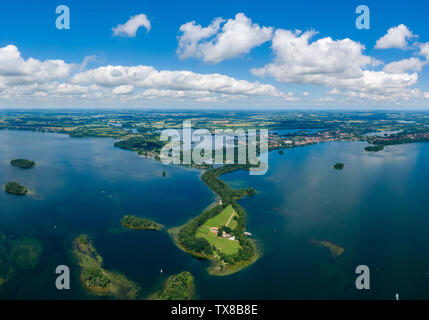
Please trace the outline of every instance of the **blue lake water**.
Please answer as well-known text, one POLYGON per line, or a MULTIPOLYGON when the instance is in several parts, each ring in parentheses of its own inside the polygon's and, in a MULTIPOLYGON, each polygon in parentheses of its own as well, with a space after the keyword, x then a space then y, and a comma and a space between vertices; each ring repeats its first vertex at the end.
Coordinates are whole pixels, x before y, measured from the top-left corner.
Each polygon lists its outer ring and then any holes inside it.
POLYGON ((18 274, 0 289, 0 298, 67 299, 94 299, 81 288, 78 277, 79 271, 69 253, 71 239, 82 232, 90 234, 99 253, 104 257, 104 268, 118 270, 142 286, 142 297, 158 289, 169 275, 188 270, 195 276, 199 297, 205 299, 393 299, 397 291, 402 299, 429 299, 429 231, 429 198, 427 194, 429 144, 411 144, 386 147, 381 153, 364 152, 365 143, 355 142, 321 144, 286 150, 284 154, 270 153, 268 173, 264 176, 251 176, 243 170, 222 176, 233 187, 254 187, 257 191, 256 196, 239 201, 247 213, 247 227, 263 253, 261 259, 247 269, 228 277, 213 277, 206 273, 208 262, 195 259, 175 247, 166 232, 141 232, 125 231, 118 222, 126 213, 152 218, 168 227, 180 225, 197 215, 215 199, 214 195, 200 180, 200 171, 169 166, 139 157, 136 153, 113 148, 113 139, 72 139, 66 135, 0 130, 0 184, 15 180, 31 189, 29 196, 19 197, 0 192, 0 231, 35 237, 42 241, 44 248, 38 267, 18 274), (73 281, 71 291, 58 291, 55 287, 55 267, 61 264, 70 265, 73 281), (355 267, 362 264, 368 265, 371 271, 371 290, 362 292, 355 289, 355 267), (334 260, 327 249, 316 247, 307 242, 311 238, 330 241, 345 248, 343 255, 334 260), (29 171, 11 167, 8 162, 16 157, 36 160, 37 166, 29 171), (343 171, 332 170, 333 164, 340 161, 346 164, 343 171), (167 171, 167 177, 162 177, 162 171, 167 171))

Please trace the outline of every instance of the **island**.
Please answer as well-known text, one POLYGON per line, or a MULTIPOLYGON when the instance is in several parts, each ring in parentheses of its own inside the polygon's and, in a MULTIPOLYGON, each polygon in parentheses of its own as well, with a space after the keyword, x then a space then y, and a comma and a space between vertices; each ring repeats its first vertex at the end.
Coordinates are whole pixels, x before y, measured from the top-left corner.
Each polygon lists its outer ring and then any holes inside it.
POLYGON ((151 230, 158 231, 164 228, 164 226, 160 224, 146 218, 138 217, 132 215, 128 215, 123 218, 122 217, 121 224, 125 227, 134 230, 151 230))
POLYGON ((103 261, 102 257, 97 252, 93 244, 88 235, 82 234, 75 238, 72 245, 72 253, 81 269, 80 277, 83 287, 91 294, 99 296, 109 296, 118 299, 136 299, 137 295, 140 290, 140 286, 136 283, 126 278, 126 276, 118 272, 106 270, 102 267, 103 261))
POLYGON ((384 150, 384 146, 382 145, 371 145, 373 146, 369 146, 365 147, 365 151, 370 152, 378 152, 384 150))
POLYGON ((192 300, 195 295, 195 282, 194 278, 190 272, 184 271, 179 274, 173 275, 168 278, 165 284, 164 289, 159 292, 152 295, 147 299, 154 300, 192 300))
POLYGON ((199 216, 190 220, 184 226, 169 229, 169 233, 172 237, 178 247, 184 251, 198 258, 211 260, 211 265, 208 269, 209 274, 214 275, 221 276, 233 274, 255 262, 259 257, 259 253, 254 243, 244 234, 246 223, 246 215, 244 209, 236 202, 241 198, 247 196, 253 196, 255 192, 254 188, 242 189, 232 189, 223 181, 219 179, 220 175, 237 170, 249 170, 250 165, 226 165, 218 168, 208 170, 202 175, 202 179, 220 198, 220 202, 212 205, 199 216))
POLYGON ((312 238, 312 239, 309 240, 309 243, 314 245, 326 248, 330 251, 332 258, 337 258, 341 255, 343 254, 344 250, 345 249, 331 242, 327 241, 321 241, 312 238))
POLYGON ((18 167, 23 169, 27 169, 31 168, 35 166, 35 162, 31 160, 23 159, 13 159, 15 160, 11 160, 10 163, 13 166, 18 167))
POLYGON ((164 146, 165 142, 160 141, 159 137, 145 136, 142 137, 131 137, 125 140, 119 141, 114 143, 115 147, 131 151, 135 151, 140 155, 147 157, 152 158, 159 160, 160 149, 164 146))
POLYGON ((28 191, 27 188, 21 185, 16 182, 8 182, 5 186, 5 192, 8 193, 18 195, 26 195, 28 191))
POLYGON ((342 170, 344 168, 344 164, 342 163, 336 163, 334 166, 333 165, 334 169, 338 170, 342 170))
POLYGON ((20 236, 13 234, 0 233, 0 287, 9 280, 21 270, 27 270, 35 267, 38 263, 43 250, 43 246, 39 240, 33 238, 20 236))

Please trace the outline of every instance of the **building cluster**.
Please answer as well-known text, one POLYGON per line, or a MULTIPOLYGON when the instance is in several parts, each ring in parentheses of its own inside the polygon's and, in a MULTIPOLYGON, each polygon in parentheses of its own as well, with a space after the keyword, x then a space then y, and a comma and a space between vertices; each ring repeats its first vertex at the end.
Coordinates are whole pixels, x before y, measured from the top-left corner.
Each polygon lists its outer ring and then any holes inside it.
POLYGON ((368 141, 369 142, 373 144, 395 144, 409 142, 420 142, 429 141, 429 131, 424 131, 426 132, 407 133, 403 133, 394 135, 384 136, 383 137, 379 136, 374 136, 369 138, 368 141))
MULTIPOLYGON (((222 231, 222 237, 232 241, 235 240, 235 236, 232 236, 224 231, 222 231)), ((220 229, 216 227, 212 227, 211 226, 210 231, 213 233, 217 235, 218 235, 219 230, 220 229)))
POLYGON ((269 140, 269 145, 271 149, 284 148, 309 145, 314 144, 325 142, 337 141, 346 140, 356 140, 358 139, 356 135, 341 131, 342 130, 336 130, 332 131, 325 131, 314 134, 308 135, 289 135, 285 136, 277 135, 270 135, 269 140))

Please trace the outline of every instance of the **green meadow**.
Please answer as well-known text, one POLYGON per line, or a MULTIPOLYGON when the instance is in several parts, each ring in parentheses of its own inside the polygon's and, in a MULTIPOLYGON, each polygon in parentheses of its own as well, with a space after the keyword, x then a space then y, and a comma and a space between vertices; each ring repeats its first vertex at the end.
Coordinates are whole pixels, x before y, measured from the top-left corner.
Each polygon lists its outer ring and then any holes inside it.
POLYGON ((237 227, 237 221, 233 218, 238 216, 230 204, 218 215, 206 221, 202 226, 198 228, 196 235, 197 238, 200 237, 207 239, 210 244, 215 247, 217 251, 220 251, 226 254, 234 254, 238 252, 240 248, 239 240, 231 240, 221 237, 219 237, 214 233, 210 231, 210 227, 215 227, 219 228, 223 226, 227 226, 233 230, 237 227))

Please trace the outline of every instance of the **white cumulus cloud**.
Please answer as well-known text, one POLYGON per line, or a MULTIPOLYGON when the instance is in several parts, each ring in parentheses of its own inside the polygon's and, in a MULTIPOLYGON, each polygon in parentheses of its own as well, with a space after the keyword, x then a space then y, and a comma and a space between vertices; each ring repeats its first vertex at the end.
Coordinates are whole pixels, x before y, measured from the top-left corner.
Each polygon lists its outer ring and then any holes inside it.
POLYGON ((388 30, 386 35, 377 40, 375 47, 377 49, 386 49, 393 48, 406 49, 408 46, 408 41, 416 36, 403 24, 399 25, 388 30))
POLYGON ((157 70, 153 67, 141 65, 133 66, 110 65, 89 69, 86 62, 91 61, 94 57, 86 58, 81 65, 68 64, 62 60, 51 60, 41 61, 33 58, 23 59, 16 46, 10 45, 0 49, 0 101, 10 103, 15 102, 19 104, 45 106, 49 103, 53 105, 63 104, 80 105, 84 104, 109 105, 141 105, 149 101, 172 103, 179 103, 197 102, 212 103, 217 102, 221 103, 240 100, 254 101, 268 97, 280 102, 295 101, 294 92, 284 93, 271 85, 243 80, 217 73, 203 74, 185 70, 157 70))
POLYGON ((348 39, 338 40, 334 40, 329 37, 320 39, 310 43, 311 38, 316 35, 316 31, 308 31, 304 33, 297 31, 278 29, 275 33, 272 43, 272 48, 276 56, 273 62, 261 68, 255 68, 251 69, 252 73, 259 76, 271 75, 278 81, 286 83, 299 83, 330 84, 334 82, 362 77, 362 67, 372 64, 375 60, 362 54, 364 46, 357 42, 348 39))
POLYGON ((414 57, 412 57, 412 58, 400 60, 400 61, 393 62, 386 65, 383 70, 388 73, 403 73, 409 71, 416 72, 420 72, 427 63, 427 62, 414 57))
POLYGON ((365 47, 361 44, 350 39, 334 40, 328 37, 310 41, 317 33, 313 31, 303 32, 277 29, 272 42, 272 48, 275 54, 274 61, 261 68, 250 69, 252 73, 259 76, 273 76, 278 82, 289 83, 296 83, 322 85, 333 89, 336 94, 341 88, 350 97, 355 97, 377 101, 385 100, 406 99, 411 95, 409 87, 416 84, 418 79, 417 73, 407 73, 406 71, 416 71, 421 70, 420 59, 410 60, 390 64, 386 66, 384 71, 375 71, 370 69, 382 62, 363 54, 365 47))
POLYGON ((159 71, 151 66, 145 66, 141 65, 132 67, 124 66, 107 66, 78 73, 71 78, 71 83, 83 85, 94 84, 104 87, 111 87, 132 86, 138 88, 163 89, 172 90, 186 90, 205 91, 213 93, 220 93, 232 95, 236 94, 240 94, 248 96, 265 95, 272 96, 282 96, 281 92, 271 85, 235 79, 235 78, 220 74, 201 74, 188 71, 175 71, 163 70, 159 71))
POLYGON ((146 28, 147 32, 149 32, 151 28, 151 24, 149 20, 145 14, 140 14, 133 16, 124 24, 119 24, 116 28, 112 28, 113 34, 114 36, 135 37, 138 29, 142 27, 146 28))
POLYGON ((0 83, 7 84, 21 84, 35 82, 43 82, 68 77, 74 65, 65 63, 63 60, 50 60, 42 61, 32 58, 25 60, 22 57, 17 47, 13 45, 9 45, 0 49, 0 83))
POLYGON ((178 56, 182 59, 191 58, 197 58, 209 63, 218 63, 224 60, 231 59, 247 53, 253 48, 262 44, 270 40, 272 35, 273 29, 270 27, 261 27, 242 13, 237 13, 234 19, 229 19, 225 22, 223 18, 217 18, 207 27, 203 27, 194 21, 183 24, 180 28, 179 45, 177 51, 178 56))
POLYGON ((420 55, 425 56, 426 60, 429 60, 429 42, 425 43, 424 43, 420 45, 420 49, 419 53, 420 55))

